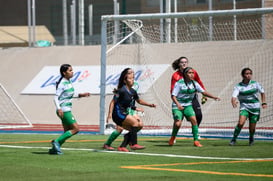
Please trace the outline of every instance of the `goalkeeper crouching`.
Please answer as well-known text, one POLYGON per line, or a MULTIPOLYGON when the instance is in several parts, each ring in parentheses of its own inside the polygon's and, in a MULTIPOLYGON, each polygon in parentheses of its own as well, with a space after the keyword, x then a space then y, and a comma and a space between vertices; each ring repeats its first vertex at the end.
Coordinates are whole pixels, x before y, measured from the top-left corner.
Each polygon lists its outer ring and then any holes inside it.
POLYGON ((144 149, 145 147, 138 144, 137 143, 137 132, 143 127, 143 123, 141 119, 140 118, 130 114, 128 110, 132 109, 137 111, 143 109, 137 108, 136 109, 135 102, 135 101, 141 105, 152 107, 156 107, 156 105, 154 104, 150 104, 139 98, 138 94, 135 89, 133 89, 134 81, 134 74, 128 74, 128 71, 132 69, 129 68, 125 68, 121 73, 120 78, 119 76, 118 86, 114 91, 116 98, 114 102, 114 105, 112 114, 112 118, 115 123, 119 126, 129 131, 128 133, 124 135, 124 139, 120 146, 118 147, 118 151, 130 152, 127 148, 127 146, 130 142, 130 147, 133 151, 134 150, 144 149))

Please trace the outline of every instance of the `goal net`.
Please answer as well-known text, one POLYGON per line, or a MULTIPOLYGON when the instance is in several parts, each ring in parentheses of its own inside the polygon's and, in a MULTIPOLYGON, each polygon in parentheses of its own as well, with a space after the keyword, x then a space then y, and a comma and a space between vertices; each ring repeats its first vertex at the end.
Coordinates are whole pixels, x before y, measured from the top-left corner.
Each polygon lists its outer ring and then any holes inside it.
POLYGON ((0 84, 0 129, 15 128, 32 127, 32 125, 31 123, 19 107, 12 98, 4 87, 4 86, 0 84))
MULTIPOLYGON (((139 84, 139 96, 146 101, 157 105, 156 109, 144 107, 145 113, 143 119, 144 127, 139 134, 162 135, 170 135, 173 123, 171 107, 170 82, 173 71, 171 66, 172 62, 183 55, 189 59, 189 66, 196 69, 208 92, 220 97, 221 101, 208 100, 202 107, 203 119, 198 131, 202 137, 231 137, 239 116, 239 108, 234 109, 230 103, 233 87, 242 80, 240 73, 243 68, 248 67, 253 70, 253 79, 259 82, 265 89, 268 108, 261 110, 260 120, 257 124, 256 138, 267 139, 272 139, 273 111, 273 87, 272 83, 273 71, 273 8, 263 8, 259 9, 235 10, 162 14, 125 15, 102 16, 101 85, 101 96, 100 131, 105 134, 105 117, 107 116, 109 103, 112 98, 111 90, 117 85, 117 79, 120 72, 127 67, 133 68, 136 73, 135 81, 139 84), (110 77, 116 72, 116 79, 110 77)), ((184 119, 178 135, 192 137, 191 124, 184 119)), ((248 121, 240 133, 240 138, 248 138, 248 121)))

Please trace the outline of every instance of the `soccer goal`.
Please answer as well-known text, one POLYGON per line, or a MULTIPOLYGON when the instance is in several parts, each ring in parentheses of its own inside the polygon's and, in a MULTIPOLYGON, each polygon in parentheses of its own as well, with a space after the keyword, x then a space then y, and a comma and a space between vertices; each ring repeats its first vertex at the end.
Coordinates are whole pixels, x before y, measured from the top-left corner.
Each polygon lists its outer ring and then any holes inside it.
POLYGON ((32 127, 32 124, 12 98, 2 84, 0 84, 0 129, 16 128, 31 127, 32 127))
MULTIPOLYGON (((171 107, 170 82, 173 71, 171 65, 174 60, 181 56, 188 56, 190 66, 197 70, 208 92, 220 97, 221 101, 214 101, 210 99, 202 106, 203 120, 199 129, 201 136, 208 137, 231 137, 234 128, 238 120, 239 110, 232 108, 230 101, 233 87, 242 80, 240 73, 243 67, 249 67, 254 71, 253 79, 261 83, 265 87, 268 109, 262 110, 260 120, 257 125, 256 137, 263 139, 272 139, 273 111, 273 86, 272 82, 273 72, 273 8, 261 8, 257 9, 245 9, 213 11, 158 14, 116 15, 102 16, 101 43, 101 88, 100 111, 100 132, 105 133, 105 118, 112 95, 108 90, 112 87, 108 84, 109 72, 116 71, 117 65, 120 73, 123 67, 132 67, 136 73, 136 81, 139 85, 141 99, 157 104, 157 109, 145 107, 144 128, 140 133, 156 135, 170 135, 173 123, 171 107)), ((184 119, 179 135, 184 136, 191 136, 191 124, 184 119)), ((245 139, 248 135, 248 124, 247 122, 240 136, 245 139)), ((116 81, 112 84, 118 85, 116 81)))

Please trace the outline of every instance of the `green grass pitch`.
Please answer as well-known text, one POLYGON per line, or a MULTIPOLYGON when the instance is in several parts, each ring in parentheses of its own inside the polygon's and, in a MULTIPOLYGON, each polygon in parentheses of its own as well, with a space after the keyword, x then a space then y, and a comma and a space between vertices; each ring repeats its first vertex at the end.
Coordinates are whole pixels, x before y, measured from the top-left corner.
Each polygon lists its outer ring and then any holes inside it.
MULTIPOLYGON (((203 148, 194 147, 192 139, 177 139, 175 146, 168 146, 168 137, 149 137, 139 136, 139 144, 147 146, 146 149, 127 153, 114 151, 106 151, 101 148, 107 136, 101 135, 76 135, 64 144, 62 148, 64 153, 63 155, 49 155, 50 141, 59 135, 25 134, 0 134, 0 166, 1 180, 6 181, 20 180, 21 181, 75 180, 80 181, 85 180, 104 181, 108 180, 115 181, 125 180, 132 181, 148 181, 152 180, 163 181, 181 180, 185 181, 189 180, 194 181, 208 180, 210 181, 235 180, 250 181, 273 180, 273 141, 256 140, 255 146, 248 146, 248 140, 238 140, 237 146, 228 146, 229 140, 225 139, 202 139, 203 148)), ((121 135, 111 146, 117 147, 123 139, 121 135)))

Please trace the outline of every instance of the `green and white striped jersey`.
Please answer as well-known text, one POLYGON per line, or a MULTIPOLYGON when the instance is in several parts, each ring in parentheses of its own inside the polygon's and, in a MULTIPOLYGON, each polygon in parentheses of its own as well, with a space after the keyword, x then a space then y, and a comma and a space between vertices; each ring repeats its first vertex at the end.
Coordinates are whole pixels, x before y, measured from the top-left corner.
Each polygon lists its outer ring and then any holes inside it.
MULTIPOLYGON (((173 90, 172 93, 173 96, 176 96, 177 100, 183 107, 192 105, 192 101, 196 92, 200 92, 201 93, 205 91, 198 83, 199 82, 194 81, 194 80, 189 82, 186 84, 184 80, 185 79, 181 79, 176 82, 173 90)), ((173 101, 172 105, 172 109, 177 109, 177 106, 173 101)))
POLYGON ((232 95, 232 97, 237 98, 239 98, 238 99, 240 103, 240 110, 246 110, 252 113, 252 114, 256 114, 256 115, 260 113, 260 104, 258 96, 258 93, 264 93, 264 89, 258 82, 251 80, 250 81, 248 84, 244 84, 243 82, 238 83, 234 88, 232 95))
POLYGON ((63 78, 59 84, 57 89, 56 92, 54 99, 55 105, 56 105, 56 109, 62 109, 63 112, 66 112, 71 111, 72 105, 72 100, 74 93, 74 89, 71 81, 64 78, 63 78))

